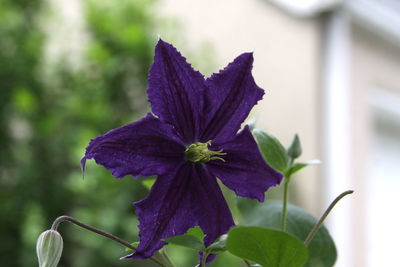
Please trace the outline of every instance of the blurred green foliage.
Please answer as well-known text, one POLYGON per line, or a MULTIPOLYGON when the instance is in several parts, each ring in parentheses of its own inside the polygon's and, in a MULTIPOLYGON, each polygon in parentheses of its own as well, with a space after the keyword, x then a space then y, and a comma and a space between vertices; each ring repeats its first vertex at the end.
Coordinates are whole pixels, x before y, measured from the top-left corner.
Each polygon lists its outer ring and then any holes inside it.
MULTIPOLYGON (((37 266, 35 251, 35 240, 41 232, 48 228, 56 217, 65 214, 76 216, 81 220, 132 241, 137 239, 136 223, 131 203, 144 197, 147 191, 139 181, 130 177, 120 180, 113 179, 108 171, 89 162, 86 176, 83 181, 79 162, 90 139, 111 129, 138 118, 145 113, 144 107, 148 106, 145 94, 148 69, 152 58, 154 39, 149 38, 152 21, 150 14, 151 1, 84 1, 84 11, 88 41, 79 70, 60 61, 56 64, 49 65, 45 59, 47 37, 40 24, 44 14, 45 0, 2 0, 0 6, 0 212, 0 266, 37 266)), ((59 266, 147 266, 142 262, 136 264, 132 261, 117 261, 126 253, 120 245, 64 222, 60 227, 66 246, 59 266)))

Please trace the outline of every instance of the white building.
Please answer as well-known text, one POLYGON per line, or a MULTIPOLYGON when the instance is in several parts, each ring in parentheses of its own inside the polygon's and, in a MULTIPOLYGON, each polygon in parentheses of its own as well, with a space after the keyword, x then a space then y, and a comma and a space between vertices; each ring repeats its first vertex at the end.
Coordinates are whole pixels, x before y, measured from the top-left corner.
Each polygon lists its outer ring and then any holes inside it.
POLYGON ((303 144, 303 160, 321 158, 324 163, 318 167, 311 167, 296 178, 298 203, 318 217, 333 198, 346 189, 354 189, 355 193, 340 203, 331 215, 328 226, 337 243, 339 257, 336 267, 362 267, 395 266, 398 261, 396 255, 400 221, 396 204, 400 202, 400 107, 400 0, 352 0, 346 1, 324 0, 203 0, 199 1, 179 0, 164 0, 159 6, 159 11, 163 14, 173 15, 183 26, 186 43, 176 44, 185 54, 214 59, 220 68, 244 51, 255 51, 254 75, 259 85, 268 90, 265 98, 257 109, 258 126, 265 129, 288 144, 294 133, 299 133, 303 144), (212 54, 204 54, 204 46, 215 48, 212 54))

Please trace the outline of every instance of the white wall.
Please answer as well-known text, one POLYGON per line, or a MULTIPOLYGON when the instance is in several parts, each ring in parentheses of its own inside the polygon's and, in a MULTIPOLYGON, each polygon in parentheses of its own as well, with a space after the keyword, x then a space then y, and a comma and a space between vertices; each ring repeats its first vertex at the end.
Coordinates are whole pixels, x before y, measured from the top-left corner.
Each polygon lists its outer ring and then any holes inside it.
MULTIPOLYGON (((175 16, 178 22, 183 26, 179 31, 185 35, 184 39, 180 36, 177 45, 186 55, 198 52, 204 55, 204 47, 213 47, 211 59, 216 61, 216 69, 223 67, 241 53, 247 51, 254 51, 255 60, 253 72, 257 83, 267 91, 263 101, 258 105, 255 113, 258 119, 258 126, 268 131, 283 141, 285 145, 289 144, 293 135, 299 132, 304 148, 303 160, 320 158, 320 154, 317 146, 320 141, 319 128, 319 86, 320 26, 316 20, 296 19, 266 1, 258 0, 206 0, 198 1, 176 0, 164 0, 159 7, 160 17, 164 14, 175 16)), ((294 179, 300 188, 298 195, 302 205, 318 217, 321 213, 322 203, 318 199, 319 195, 320 179, 318 175, 318 167, 310 167, 304 171, 301 178, 294 179)), ((160 35, 167 40, 173 41, 169 36, 178 34, 160 28, 160 35)), ((211 56, 206 54, 206 58, 211 56)))
MULTIPOLYGON (((385 97, 394 101, 380 101, 383 92, 390 95, 400 97, 400 47, 396 46, 361 26, 354 24, 353 28, 352 53, 352 68, 353 128, 353 139, 352 146, 354 151, 353 174, 356 193, 354 197, 355 204, 354 213, 355 222, 353 228, 354 237, 356 241, 357 248, 355 256, 357 267, 372 266, 368 256, 376 257, 376 250, 372 249, 372 244, 385 247, 390 246, 388 243, 382 244, 373 238, 384 231, 370 226, 376 222, 367 220, 373 217, 382 220, 392 220, 390 214, 385 218, 381 218, 380 214, 370 206, 372 200, 375 208, 377 204, 376 201, 383 201, 377 196, 388 193, 378 189, 372 197, 369 191, 373 188, 379 173, 383 174, 383 170, 376 166, 371 166, 377 157, 381 159, 380 167, 391 163, 382 156, 386 147, 380 145, 388 139, 387 134, 376 130, 375 126, 382 117, 377 117, 377 110, 374 106, 377 100, 381 102, 380 106, 386 109, 398 109, 398 104, 391 104, 396 100, 392 97, 385 97), (371 99, 374 100, 371 105, 371 99)), ((393 230, 392 235, 384 237, 388 241, 396 236, 400 236, 400 231, 393 230)), ((390 151, 387 151, 387 155, 393 155, 390 151)), ((379 266, 388 266, 382 262, 379 266)), ((392 139, 393 147, 397 146, 392 139)), ((385 172, 390 170, 385 168, 385 172)))

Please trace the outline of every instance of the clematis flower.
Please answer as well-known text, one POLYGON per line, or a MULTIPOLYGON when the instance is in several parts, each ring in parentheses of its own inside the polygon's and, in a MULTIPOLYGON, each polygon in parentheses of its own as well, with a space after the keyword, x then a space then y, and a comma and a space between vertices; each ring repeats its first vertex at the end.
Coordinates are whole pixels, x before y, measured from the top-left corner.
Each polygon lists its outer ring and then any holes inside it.
POLYGON ((251 73, 253 58, 252 53, 245 53, 239 56, 223 70, 206 79, 191 67, 177 50, 170 44, 160 40, 155 49, 154 62, 150 68, 147 92, 152 111, 139 121, 118 128, 92 139, 81 162, 83 169, 88 158, 112 171, 113 176, 120 178, 127 175, 138 177, 154 175, 158 176, 147 198, 134 204, 139 221, 139 230, 140 242, 136 252, 126 257, 143 259, 149 257, 167 243, 161 239, 183 234, 191 227, 200 226, 205 234, 204 242, 207 247, 220 236, 228 231, 234 224, 233 218, 217 182, 217 176, 224 185, 235 191, 237 195, 263 201, 265 190, 280 183, 282 176, 266 164, 248 127, 239 131, 242 123, 248 115, 253 106, 262 98, 264 91, 256 85, 251 73))

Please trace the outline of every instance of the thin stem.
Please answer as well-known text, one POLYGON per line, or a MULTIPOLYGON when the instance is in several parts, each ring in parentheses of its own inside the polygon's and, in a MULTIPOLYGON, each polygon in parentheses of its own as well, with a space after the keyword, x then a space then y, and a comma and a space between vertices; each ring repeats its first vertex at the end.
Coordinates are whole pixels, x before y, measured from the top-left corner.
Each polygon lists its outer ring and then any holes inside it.
MULTIPOLYGON (((79 221, 74 218, 67 216, 64 215, 57 218, 53 223, 51 227, 51 230, 57 230, 58 227, 60 223, 64 221, 68 221, 72 223, 88 230, 96 233, 103 236, 115 241, 134 251, 136 251, 136 247, 135 247, 128 242, 118 237, 86 224, 79 221)), ((159 266, 166 267, 163 263, 153 257, 148 259, 152 261, 159 265, 159 266)))
POLYGON ((329 206, 317 223, 315 224, 310 232, 306 238, 304 242, 304 243, 307 247, 311 241, 314 237, 315 235, 318 231, 324 221, 334 207, 341 199, 347 195, 351 194, 355 191, 351 190, 347 190, 339 195, 334 200, 329 206))
POLYGON ((288 193, 288 187, 290 180, 290 176, 285 176, 284 179, 284 191, 283 202, 282 215, 281 228, 284 233, 286 231, 287 211, 288 193))
POLYGON ((247 267, 251 267, 251 265, 249 261, 245 260, 243 260, 245 263, 247 267))
POLYGON ((201 267, 206 267, 206 261, 209 254, 207 252, 203 252, 203 255, 201 263, 201 267))

